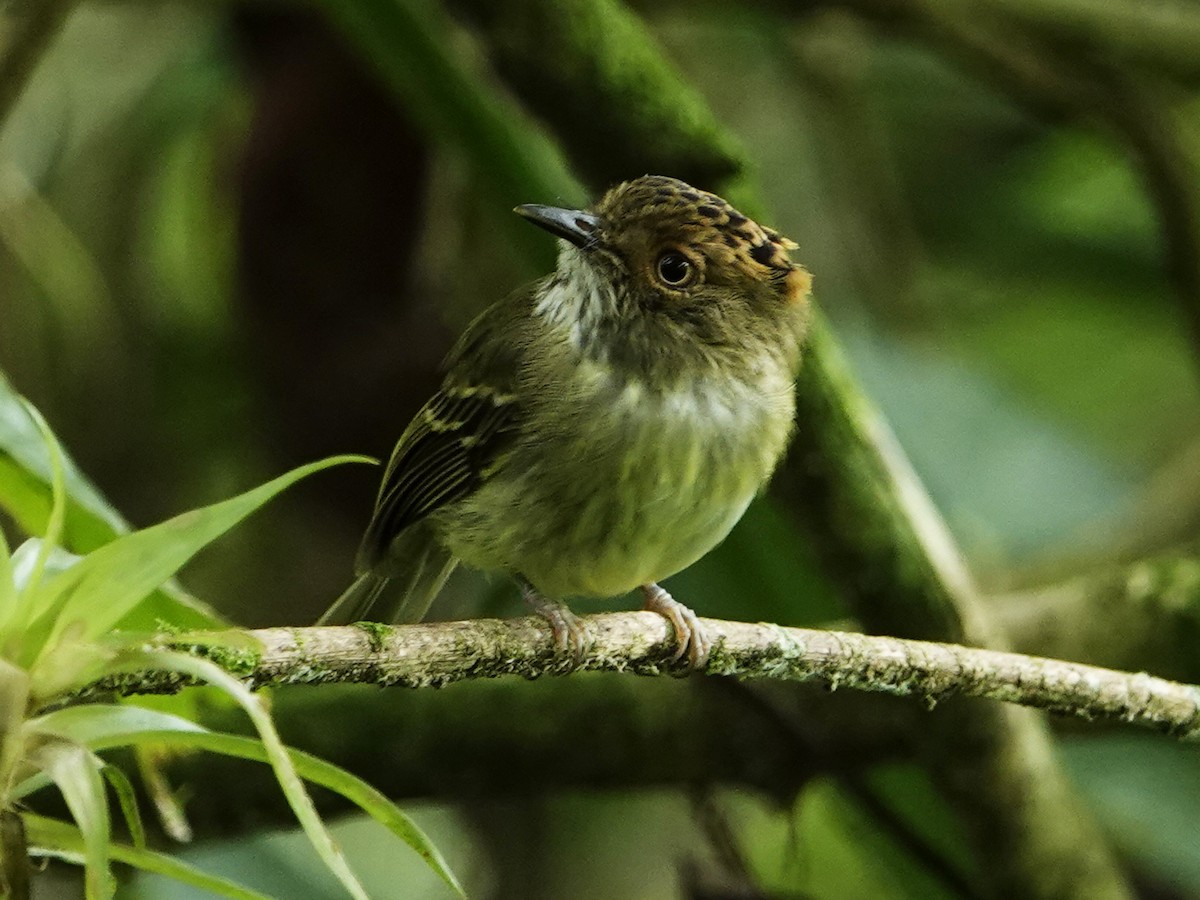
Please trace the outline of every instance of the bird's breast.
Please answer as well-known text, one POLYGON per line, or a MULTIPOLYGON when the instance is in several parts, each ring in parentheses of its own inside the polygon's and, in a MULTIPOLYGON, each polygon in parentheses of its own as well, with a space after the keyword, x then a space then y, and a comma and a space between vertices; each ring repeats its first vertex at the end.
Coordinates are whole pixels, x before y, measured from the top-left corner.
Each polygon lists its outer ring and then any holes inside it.
POLYGON ((755 380, 701 380, 668 391, 597 369, 579 373, 570 398, 542 391, 543 402, 556 398, 557 406, 530 409, 532 420, 499 470, 453 518, 450 539, 461 559, 483 568, 499 568, 526 576, 540 591, 553 596, 612 596, 667 577, 691 564, 725 537, 771 472, 788 441, 793 411, 791 379, 785 371, 755 380))

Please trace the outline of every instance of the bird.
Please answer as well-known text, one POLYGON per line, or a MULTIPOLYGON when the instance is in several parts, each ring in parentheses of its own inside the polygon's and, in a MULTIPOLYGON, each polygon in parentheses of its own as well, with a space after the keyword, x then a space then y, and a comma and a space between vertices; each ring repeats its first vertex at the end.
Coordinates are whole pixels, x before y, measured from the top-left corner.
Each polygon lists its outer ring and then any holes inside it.
POLYGON ((356 560, 356 579, 320 620, 327 625, 361 620, 419 622, 457 564, 510 576, 532 609, 549 622, 557 650, 579 662, 591 642, 584 622, 563 603, 566 598, 609 598, 641 589, 645 608, 666 616, 676 633, 673 660, 701 670, 713 646, 695 614, 658 584, 694 563, 723 540, 764 486, 786 450, 794 428, 795 384, 809 312, 810 273, 789 257, 797 244, 743 214, 717 195, 668 176, 646 175, 618 184, 585 210, 525 203, 513 211, 560 239, 556 271, 488 308, 469 325, 444 361, 442 385, 409 423, 390 456, 356 560))

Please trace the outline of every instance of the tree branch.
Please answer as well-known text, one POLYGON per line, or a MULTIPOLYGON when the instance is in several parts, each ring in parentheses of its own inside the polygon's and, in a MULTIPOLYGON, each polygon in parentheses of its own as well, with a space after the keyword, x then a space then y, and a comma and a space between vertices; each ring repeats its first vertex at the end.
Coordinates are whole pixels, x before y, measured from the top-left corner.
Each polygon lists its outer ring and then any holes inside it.
POLYGON ((1015 650, 1120 669, 1145 669, 1166 678, 1200 683, 1200 558, 1169 555, 1090 573, 1064 582, 1024 590, 996 598, 995 607, 1013 637, 1015 650))
MULTIPOLYGON (((1134 723, 1187 740, 1200 740, 1200 688, 1149 676, 1000 651, 852 633, 703 619, 715 646, 704 672, 711 675, 823 683, 831 687, 919 697, 930 705, 958 695, 999 700, 1094 720, 1134 723)), ((516 675, 531 679, 568 672, 547 624, 537 617, 508 620, 489 619, 399 626, 362 626, 260 629, 247 633, 262 645, 261 653, 244 654, 212 649, 209 654, 255 688, 271 685, 355 683, 416 688, 440 687, 464 680, 516 675)), ((649 612, 627 612, 584 617, 594 644, 578 670, 620 672, 644 675, 685 674, 684 664, 672 660, 674 636, 665 618, 649 612)), ((82 692, 150 693, 174 690, 186 682, 170 672, 149 671, 100 682, 82 692)), ((186 637, 173 636, 170 643, 189 645, 186 637)), ((197 646, 223 646, 205 640, 197 646)))

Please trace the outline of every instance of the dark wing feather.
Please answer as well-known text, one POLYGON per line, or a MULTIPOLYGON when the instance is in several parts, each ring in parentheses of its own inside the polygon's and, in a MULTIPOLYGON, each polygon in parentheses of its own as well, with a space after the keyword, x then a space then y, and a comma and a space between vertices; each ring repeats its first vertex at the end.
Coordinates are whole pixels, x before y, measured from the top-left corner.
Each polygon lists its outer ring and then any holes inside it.
POLYGON ((360 573, 374 569, 387 559, 389 546, 398 534, 442 506, 468 495, 482 482, 483 474, 505 449, 519 425, 521 409, 515 387, 524 331, 520 321, 527 319, 531 293, 510 298, 484 312, 466 331, 446 361, 448 373, 442 386, 413 419, 395 447, 382 481, 373 517, 359 549, 357 568, 360 573))

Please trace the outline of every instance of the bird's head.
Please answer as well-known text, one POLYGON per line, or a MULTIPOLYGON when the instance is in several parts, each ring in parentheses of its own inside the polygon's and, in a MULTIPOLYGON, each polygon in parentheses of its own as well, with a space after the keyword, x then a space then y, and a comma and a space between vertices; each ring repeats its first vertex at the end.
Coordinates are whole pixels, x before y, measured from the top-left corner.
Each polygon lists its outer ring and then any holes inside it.
POLYGON ((765 342, 787 350, 798 342, 811 281, 807 271, 788 257, 796 244, 738 212, 726 200, 673 178, 649 175, 612 187, 592 209, 576 210, 536 205, 517 206, 516 212, 563 240, 558 270, 547 296, 563 307, 553 312, 574 318, 585 341, 596 340, 609 349, 624 343, 635 358, 649 351, 662 356, 664 343, 711 353, 765 342))

